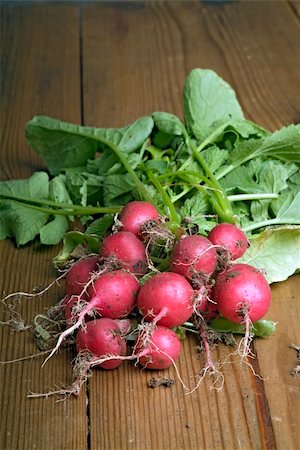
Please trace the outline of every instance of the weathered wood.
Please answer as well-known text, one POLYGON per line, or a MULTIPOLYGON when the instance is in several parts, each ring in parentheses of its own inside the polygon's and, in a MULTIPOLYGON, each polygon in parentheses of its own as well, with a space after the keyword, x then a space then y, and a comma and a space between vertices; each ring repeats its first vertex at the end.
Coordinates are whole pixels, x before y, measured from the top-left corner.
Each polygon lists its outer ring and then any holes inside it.
MULTIPOLYGON (((25 123, 36 114, 44 114, 72 121, 80 121, 81 114, 80 101, 79 17, 77 8, 72 7, 24 6, 2 6, 1 41, 2 45, 1 64, 2 85, 1 96, 1 180, 26 177, 44 166, 39 157, 27 146, 24 135, 25 123)), ((58 403, 54 399, 27 399, 29 392, 47 392, 61 383, 69 383, 73 380, 70 365, 73 355, 69 350, 63 350, 42 369, 41 365, 44 357, 7 365, 0 365, 1 393, 1 431, 0 450, 16 450, 85 448, 87 437, 85 394, 84 389, 81 398, 58 403)), ((50 260, 58 253, 58 248, 41 247, 36 244, 17 249, 11 241, 0 242, 1 261, 0 265, 1 295, 19 291, 30 292, 38 286, 44 287, 57 277, 50 260)), ((0 360, 4 361, 35 354, 39 351, 33 338, 32 329, 18 333, 11 333, 10 328, 2 326, 0 330, 0 360)), ((16 309, 28 322, 51 306, 58 302, 63 294, 63 289, 56 286, 40 299, 22 299, 16 309)), ((1 304, 1 320, 9 320, 8 316, 3 314, 4 308, 1 304)))
MULTIPOLYGON (((194 67, 207 67, 215 70, 235 88, 247 117, 271 130, 292 122, 299 122, 299 91, 300 55, 298 50, 300 38, 298 5, 294 2, 129 2, 120 1, 66 5, 50 4, 2 6, 1 115, 2 151, 1 156, 1 179, 26 177, 43 166, 41 159, 27 146, 24 135, 24 125, 33 115, 44 114, 73 122, 99 126, 121 126, 155 110, 166 110, 182 116, 182 86, 187 73, 194 67)), ((196 391, 187 395, 173 368, 164 372, 147 372, 126 363, 114 372, 95 371, 79 398, 56 403, 55 398, 35 400, 25 398, 29 391, 46 391, 61 383, 70 383, 72 379, 70 364, 73 355, 72 350, 63 350, 41 369, 42 358, 0 367, 2 420, 0 450, 103 449, 250 449, 282 449, 297 450, 300 439, 297 418, 299 411, 299 382, 289 374, 296 362, 296 352, 288 347, 291 342, 299 343, 299 275, 273 287, 273 303, 268 317, 279 322, 277 335, 267 340, 256 340, 254 346, 257 356, 252 366, 263 379, 256 376, 248 366, 228 356, 233 349, 224 346, 214 350, 213 355, 216 361, 227 361, 222 368, 225 379, 223 390, 211 389, 212 378, 205 379, 196 391), (147 385, 151 377, 169 377, 175 380, 173 387, 150 389, 147 385)), ((1 289, 7 293, 19 290, 29 291, 38 286, 44 286, 56 277, 51 261, 58 249, 42 248, 36 243, 17 250, 12 242, 0 242, 1 261, 0 268, 1 289)), ((1 361, 37 352, 31 330, 15 335, 3 326, 0 330, 1 361)), ((197 354, 195 338, 190 337, 186 342, 177 367, 183 381, 191 388, 197 383, 204 359, 197 354)), ((59 300, 63 293, 63 287, 56 287, 39 300, 24 300, 18 310, 28 320, 59 300)))
POLYGON ((265 340, 257 340, 255 346, 260 373, 264 380, 264 387, 274 430, 278 449, 282 450, 287 449, 297 449, 300 441, 299 416, 300 410, 300 393, 299 378, 292 376, 291 371, 299 362, 296 351, 290 347, 290 344, 300 345, 300 330, 299 326, 300 308, 299 296, 300 288, 300 275, 296 275, 285 282, 276 284, 272 288, 272 307, 267 317, 278 322, 276 334, 271 339, 265 340))

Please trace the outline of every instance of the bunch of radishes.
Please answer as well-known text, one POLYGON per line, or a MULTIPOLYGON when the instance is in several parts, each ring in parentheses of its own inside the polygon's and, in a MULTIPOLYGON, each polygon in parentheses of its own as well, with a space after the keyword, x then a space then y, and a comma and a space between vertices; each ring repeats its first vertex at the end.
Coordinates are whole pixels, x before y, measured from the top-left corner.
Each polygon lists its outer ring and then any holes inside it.
POLYGON ((251 323, 261 319, 268 310, 271 299, 270 288, 262 273, 250 265, 232 263, 245 252, 249 244, 245 233, 234 225, 224 223, 216 225, 207 237, 198 235, 188 235, 182 232, 180 237, 174 238, 174 246, 167 256, 167 270, 160 271, 151 258, 153 237, 157 229, 168 226, 160 217, 155 207, 147 202, 134 201, 127 204, 118 215, 114 232, 103 240, 99 255, 92 255, 78 261, 66 273, 66 296, 63 303, 67 326, 58 339, 55 347, 47 359, 51 357, 68 335, 75 335, 77 353, 84 356, 88 368, 99 366, 106 370, 116 368, 125 360, 135 360, 142 366, 151 369, 164 369, 174 364, 180 354, 181 342, 176 329, 187 322, 201 324, 202 336, 207 322, 219 314, 233 322, 243 324, 245 328, 246 349, 251 339, 251 323))

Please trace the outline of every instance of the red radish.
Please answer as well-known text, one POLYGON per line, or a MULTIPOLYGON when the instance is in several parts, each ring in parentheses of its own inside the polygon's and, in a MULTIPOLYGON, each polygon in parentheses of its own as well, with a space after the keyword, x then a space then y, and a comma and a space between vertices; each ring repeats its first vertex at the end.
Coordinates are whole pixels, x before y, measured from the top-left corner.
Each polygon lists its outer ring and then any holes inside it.
POLYGON ((124 318, 129 315, 135 307, 137 294, 139 289, 139 284, 134 275, 123 270, 114 270, 116 271, 107 272, 103 274, 89 286, 88 293, 91 299, 90 303, 97 304, 97 309, 99 313, 103 317, 114 319, 124 318))
POLYGON ((132 201, 124 206, 120 213, 119 218, 122 224, 120 230, 124 231, 128 231, 136 235, 139 239, 143 238, 141 231, 141 227, 147 222, 151 220, 157 221, 159 216, 157 211, 155 207, 151 203, 142 201, 132 201))
POLYGON ((211 289, 206 289, 204 285, 203 287, 195 291, 196 295, 195 300, 196 313, 198 312, 204 320, 208 321, 218 316, 218 311, 216 303, 212 302, 210 298, 211 293, 211 289))
POLYGON ((120 331, 123 336, 124 334, 124 336, 130 332, 132 328, 132 322, 129 318, 125 318, 123 319, 116 319, 114 320, 116 324, 117 324, 120 331))
POLYGON ((147 330, 142 330, 138 335, 135 346, 134 351, 140 364, 148 369, 162 370, 171 366, 179 357, 181 350, 181 344, 179 338, 173 330, 162 326, 156 326, 153 331, 149 333, 147 330))
POLYGON ((253 336, 251 332, 252 322, 258 321, 265 315, 269 308, 271 300, 271 290, 266 279, 258 269, 246 264, 234 264, 228 269, 219 273, 216 279, 216 283, 213 289, 212 296, 213 300, 217 302, 217 306, 221 314, 230 321, 243 324, 245 328, 245 335, 241 341, 238 348, 238 352, 242 358, 252 354, 250 346, 253 336))
POLYGON ((141 241, 132 233, 127 231, 120 231, 107 237, 103 240, 101 249, 100 250, 100 256, 105 257, 114 256, 123 263, 123 267, 128 270, 137 275, 141 275, 147 271, 148 264, 145 247, 141 241))
POLYGON ((215 285, 212 292, 212 298, 216 303, 221 315, 235 323, 242 323, 248 320, 255 322, 260 319, 265 315, 269 308, 271 300, 271 289, 266 279, 258 269, 246 264, 233 264, 230 268, 218 274, 215 285))
POLYGON ((76 348, 78 353, 83 350, 87 350, 92 353, 93 357, 97 359, 107 357, 108 359, 102 363, 96 365, 104 369, 114 369, 121 365, 123 361, 119 356, 124 356, 126 353, 126 344, 124 339, 121 335, 118 325, 114 320, 107 318, 100 318, 86 323, 84 328, 81 328, 78 332, 76 338, 76 348), (116 354, 116 358, 110 358, 116 354))
POLYGON ((246 251, 249 245, 247 237, 245 233, 239 228, 235 225, 227 223, 222 223, 215 226, 210 232, 208 238, 214 245, 219 246, 226 249, 229 253, 229 257, 231 260, 235 260, 243 255, 246 251))
POLYGON ((78 295, 82 294, 80 298, 87 299, 86 293, 82 292, 85 286, 90 279, 92 273, 97 271, 99 260, 99 256, 95 255, 80 260, 75 263, 68 271, 66 275, 65 286, 66 294, 70 296, 74 295, 78 295))
POLYGON ((178 274, 170 272, 163 272, 155 275, 146 281, 144 285, 140 289, 137 299, 137 305, 140 312, 147 321, 153 321, 157 324, 171 328, 182 324, 189 319, 193 311, 193 302, 194 292, 188 281, 182 276, 178 274))
POLYGON ((190 280, 205 279, 212 275, 216 268, 217 264, 217 253, 212 243, 206 237, 197 235, 192 235, 190 236, 182 237, 173 248, 170 266, 172 271, 184 276, 190 280))
MULTIPOLYGON (((105 313, 109 314, 110 318, 121 318, 130 312, 134 306, 139 285, 133 274, 120 270, 116 270, 111 272, 107 272, 99 276, 99 277, 94 283, 94 288, 93 295, 88 303, 84 306, 73 324, 61 333, 54 348, 50 354, 45 360, 43 364, 47 362, 58 349, 66 337, 78 329, 84 321, 87 314, 94 311, 99 314, 105 313)), ((92 295, 92 291, 90 291, 90 295, 92 295)))

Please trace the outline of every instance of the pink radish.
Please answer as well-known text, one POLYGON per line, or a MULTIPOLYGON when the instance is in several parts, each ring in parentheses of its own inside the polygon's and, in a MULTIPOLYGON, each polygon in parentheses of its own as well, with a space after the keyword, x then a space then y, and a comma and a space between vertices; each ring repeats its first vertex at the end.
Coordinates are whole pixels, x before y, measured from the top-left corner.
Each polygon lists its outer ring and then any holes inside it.
POLYGON ((103 318, 104 317, 114 319, 118 319, 126 317, 131 313, 135 306, 139 287, 139 283, 133 274, 120 270, 114 270, 116 271, 107 272, 103 274, 89 286, 88 293, 91 299, 90 303, 93 303, 97 304, 97 309, 103 318))
POLYGON ((247 318, 254 322, 260 319, 265 315, 269 308, 271 300, 271 290, 269 285, 262 273, 258 269, 246 264, 234 264, 228 269, 218 274, 212 294, 213 300, 216 301, 218 309, 223 316, 232 322, 241 323, 247 318))
POLYGON ((134 351, 140 364, 146 368, 149 369, 163 370, 171 366, 179 357, 181 350, 181 344, 179 338, 173 330, 162 326, 156 326, 152 332, 148 333, 147 330, 142 330, 138 335, 134 349, 134 351))
POLYGON ((218 316, 218 311, 216 303, 212 302, 210 297, 211 295, 211 289, 207 289, 204 285, 199 289, 194 291, 196 292, 195 301, 196 314, 200 315, 203 319, 207 321, 212 319, 218 316))
POLYGON ((66 337, 78 329, 84 322, 86 314, 90 313, 95 310, 96 314, 101 314, 104 312, 110 316, 110 318, 121 318, 130 313, 134 307, 139 286, 139 285, 133 274, 120 270, 109 272, 107 272, 99 276, 99 278, 94 282, 93 290, 89 286, 91 299, 81 310, 74 323, 61 333, 54 348, 43 364, 47 362, 58 349, 66 337))
POLYGON ((130 232, 137 236, 139 239, 143 239, 142 232, 142 226, 151 220, 157 221, 159 216, 157 211, 155 207, 150 203, 142 201, 132 201, 124 206, 120 213, 119 218, 122 224, 120 230, 130 232))
POLYGON ((100 256, 105 257, 109 257, 114 256, 115 258, 123 263, 123 267, 128 270, 137 275, 141 275, 147 271, 148 264, 145 246, 143 244, 133 233, 126 231, 120 231, 107 237, 103 240, 100 252, 100 256))
POLYGON ((92 273, 97 271, 99 263, 99 256, 95 255, 77 261, 67 272, 65 282, 65 286, 66 294, 70 296, 75 295, 84 295, 83 299, 87 299, 86 293, 82 293, 83 289, 90 279, 92 273))
POLYGON ((184 276, 190 280, 206 279, 212 275, 216 268, 217 264, 217 255, 216 250, 211 242, 206 237, 197 235, 192 235, 190 236, 182 237, 173 248, 170 265, 172 271, 184 276))
POLYGON ((123 318, 125 319, 116 319, 114 320, 118 327, 122 335, 126 335, 131 332, 132 327, 132 323, 131 319, 127 318, 123 318))
POLYGON ((243 358, 251 353, 250 344, 252 340, 251 328, 253 322, 260 320, 266 313, 270 307, 271 299, 271 290, 266 279, 258 269, 246 264, 233 264, 230 268, 222 272, 217 276, 215 285, 212 294, 212 298, 217 304, 218 309, 221 315, 233 322, 245 325, 245 335, 240 344, 238 352, 243 358))
POLYGON ((182 276, 178 274, 170 272, 163 272, 155 275, 147 281, 140 289, 137 299, 137 305, 140 312, 147 321, 153 321, 158 324, 170 328, 181 325, 191 317, 193 310, 193 304, 194 292, 188 281, 182 276))
POLYGON ((247 237, 245 233, 239 228, 235 225, 227 223, 222 223, 215 226, 209 233, 208 238, 214 245, 219 246, 224 249, 230 254, 228 259, 235 260, 243 255, 246 251, 249 245, 247 237))
POLYGON ((114 369, 118 367, 122 364, 123 360, 118 357, 126 355, 126 344, 124 339, 121 335, 118 325, 114 320, 107 318, 100 318, 86 323, 84 328, 81 328, 78 332, 76 338, 76 348, 78 353, 87 350, 91 352, 93 359, 104 358, 108 359, 102 363, 96 365, 104 369, 114 369), (116 356, 116 358, 111 358, 112 356, 116 356))

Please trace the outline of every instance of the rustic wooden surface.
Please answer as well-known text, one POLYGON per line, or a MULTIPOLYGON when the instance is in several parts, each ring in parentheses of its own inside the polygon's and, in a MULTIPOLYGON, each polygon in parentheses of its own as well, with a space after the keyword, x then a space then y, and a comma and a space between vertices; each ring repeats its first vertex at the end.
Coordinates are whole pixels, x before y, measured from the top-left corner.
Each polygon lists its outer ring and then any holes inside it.
MULTIPOLYGON (((27 145, 24 135, 24 125, 33 115, 44 114, 73 122, 99 126, 122 126, 143 115, 160 109, 182 115, 181 91, 186 74, 194 67, 213 68, 234 87, 247 117, 272 130, 289 123, 298 123, 300 118, 300 35, 299 2, 282 1, 201 2, 71 2, 31 4, 27 2, 3 3, 1 13, 1 180, 27 177, 43 166, 42 161, 27 145)), ((277 334, 268 340, 255 340, 256 358, 253 365, 262 378, 255 376, 248 366, 237 363, 224 366, 225 384, 220 392, 210 388, 211 381, 206 379, 194 394, 186 395, 178 380, 172 388, 148 389, 147 382, 159 373, 140 372, 127 363, 114 372, 96 371, 79 397, 60 402, 55 399, 27 399, 29 391, 44 391, 72 379, 70 363, 74 355, 71 349, 64 349, 42 369, 41 358, 0 366, 1 404, 1 450, 154 449, 227 449, 271 449, 296 450, 300 448, 299 405, 299 379, 292 377, 290 371, 296 363, 296 353, 288 344, 300 341, 299 329, 300 305, 299 298, 300 276, 295 277, 272 287, 273 301, 268 317, 279 322, 277 334)), ((59 249, 41 247, 36 243, 17 250, 11 241, 0 242, 0 291, 6 293, 47 285, 56 277, 51 261, 59 249)), ((13 335, 7 327, 0 327, 1 361, 34 354, 36 349, 30 330, 13 335)), ((196 341, 188 339, 177 368, 185 382, 192 385, 202 363, 195 351, 196 341)), ((57 286, 39 300, 24 300, 17 309, 29 320, 44 309, 57 302, 63 294, 63 286, 57 286)), ((220 360, 226 359, 230 350, 225 347, 215 351, 214 356, 220 360)), ((164 375, 175 378, 174 369, 164 375)))

